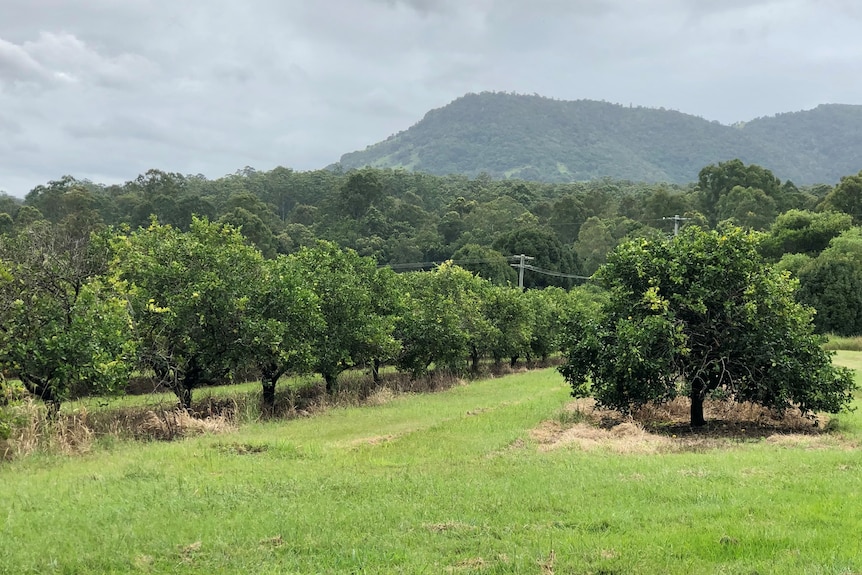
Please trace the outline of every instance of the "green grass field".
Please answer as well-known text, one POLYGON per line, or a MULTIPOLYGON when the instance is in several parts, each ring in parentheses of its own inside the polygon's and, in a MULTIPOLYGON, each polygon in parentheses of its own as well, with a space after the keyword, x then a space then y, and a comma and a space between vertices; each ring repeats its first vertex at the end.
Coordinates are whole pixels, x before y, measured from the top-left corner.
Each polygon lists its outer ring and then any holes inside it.
MULTIPOLYGON (((81 456, 33 455, 0 467, 0 573, 527 573, 548 574, 709 573, 742 574, 765 573, 862 574, 862 413, 841 414, 832 434, 773 437, 750 432, 699 443, 689 437, 603 434, 597 442, 550 442, 535 430, 562 431, 568 390, 558 372, 550 369, 477 382, 434 394, 397 396, 377 406, 332 409, 310 418, 243 424, 239 430, 166 443, 114 442, 81 456)), ((838 352, 835 362, 862 369, 862 353, 838 352)))

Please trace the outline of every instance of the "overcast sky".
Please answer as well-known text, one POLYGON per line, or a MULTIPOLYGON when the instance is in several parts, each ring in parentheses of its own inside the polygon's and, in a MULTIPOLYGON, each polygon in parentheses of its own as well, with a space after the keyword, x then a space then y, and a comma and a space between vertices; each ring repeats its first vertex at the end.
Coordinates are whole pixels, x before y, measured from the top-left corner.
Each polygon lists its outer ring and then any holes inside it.
POLYGON ((728 123, 831 103, 862 104, 862 4, 856 0, 59 0, 0 0, 0 190, 22 197, 34 186, 68 174, 105 183, 124 183, 150 168, 219 177, 248 165, 264 171, 280 165, 300 170, 316 169, 414 124, 427 112, 471 91, 512 91, 566 99, 599 99, 617 103, 669 108, 728 123))

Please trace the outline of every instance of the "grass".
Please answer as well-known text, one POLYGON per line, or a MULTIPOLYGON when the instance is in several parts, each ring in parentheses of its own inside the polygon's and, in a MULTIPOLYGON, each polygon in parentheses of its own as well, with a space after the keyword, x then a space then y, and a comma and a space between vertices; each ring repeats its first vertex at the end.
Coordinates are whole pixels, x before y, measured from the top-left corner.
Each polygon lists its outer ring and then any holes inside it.
POLYGON ((831 350, 862 351, 862 336, 848 337, 839 336, 829 333, 827 341, 824 345, 824 349, 831 350))
MULTIPOLYGON (((287 421, 257 421, 224 433, 203 435, 175 442, 118 442, 81 456, 36 455, 0 466, 0 573, 592 573, 799 573, 848 575, 862 573, 862 513, 862 459, 857 448, 862 438, 862 414, 840 414, 840 432, 778 441, 771 435, 729 435, 704 445, 687 438, 653 434, 629 422, 607 431, 612 437, 587 448, 583 442, 558 440, 588 420, 585 410, 571 414, 569 393, 560 376, 551 369, 476 382, 431 395, 379 395, 375 406, 334 408, 315 416, 287 421), (553 447, 539 431, 556 428, 553 447)), ((840 351, 835 362, 854 367, 862 366, 862 354, 840 351)))

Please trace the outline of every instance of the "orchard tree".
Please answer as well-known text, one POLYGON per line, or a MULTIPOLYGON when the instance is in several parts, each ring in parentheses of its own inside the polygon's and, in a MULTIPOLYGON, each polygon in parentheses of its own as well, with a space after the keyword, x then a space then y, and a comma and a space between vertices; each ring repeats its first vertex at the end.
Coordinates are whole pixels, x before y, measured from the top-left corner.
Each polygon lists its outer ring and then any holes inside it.
POLYGON ((335 390, 338 375, 343 371, 352 367, 370 363, 382 357, 394 357, 397 352, 397 343, 393 337, 394 321, 392 317, 382 313, 377 300, 379 280, 375 262, 371 258, 361 257, 353 250, 343 250, 331 242, 318 241, 315 247, 302 249, 289 257, 295 264, 302 281, 316 294, 325 326, 314 340, 314 369, 324 377, 328 393, 335 390))
MULTIPOLYGON (((432 362, 438 368, 444 367, 457 370, 462 367, 469 350, 467 334, 462 329, 464 295, 452 280, 452 274, 470 273, 446 263, 429 272, 412 272, 399 275, 403 305, 397 317, 395 334, 401 345, 396 364, 398 369, 410 373, 414 379, 426 374, 432 362)), ((471 306, 469 313, 476 313, 477 309, 471 306)))
POLYGON ((490 351, 499 331, 486 316, 485 303, 492 285, 487 281, 452 263, 448 260, 431 272, 411 274, 404 279, 405 305, 398 318, 397 331, 402 347, 398 362, 399 368, 408 370, 415 376, 423 374, 431 363, 455 369, 460 368, 468 357, 473 373, 478 372, 481 358, 490 351))
POLYGON ((519 358, 529 353, 533 322, 532 311, 522 290, 517 288, 498 286, 490 286, 486 291, 482 304, 483 313, 493 328, 491 331, 490 352, 497 366, 505 359, 510 360, 510 364, 514 367, 519 358))
POLYGON ((248 303, 243 330, 247 339, 243 343, 251 362, 261 373, 263 405, 271 410, 274 406, 276 386, 281 376, 287 372, 302 373, 310 371, 314 361, 314 340, 323 328, 323 319, 320 312, 318 298, 302 281, 300 272, 294 262, 283 256, 261 262, 262 269, 248 303))
POLYGON ((821 348, 822 338, 814 334, 811 309, 794 301, 795 281, 765 265, 757 252, 759 236, 726 225, 718 231, 707 232, 688 227, 674 240, 636 240, 618 246, 596 277, 611 293, 598 318, 585 314, 571 318, 564 353, 568 362, 560 368, 577 396, 594 395, 598 404, 625 412, 649 402, 666 402, 683 393, 691 399, 691 425, 704 426, 703 401, 711 394, 718 391, 738 402, 750 401, 780 411, 796 406, 804 413, 839 411, 850 403, 855 385, 849 370, 832 366, 830 355, 821 348))
POLYGON ((118 277, 130 284, 131 304, 141 343, 140 361, 143 367, 151 369, 160 381, 175 392, 183 408, 190 409, 194 389, 205 383, 221 380, 238 367, 248 363, 246 324, 249 304, 259 284, 262 271, 260 252, 249 246, 237 229, 194 217, 188 232, 182 232, 171 226, 152 221, 149 227, 114 240, 115 266, 118 277))
POLYGON ((530 318, 532 322, 530 329, 530 341, 526 356, 528 363, 537 357, 543 362, 553 353, 559 350, 560 332, 562 325, 562 315, 567 295, 567 291, 554 287, 549 287, 542 290, 528 290, 524 292, 526 303, 530 310, 530 318))
POLYGON ((542 361, 546 361, 550 355, 561 351, 568 318, 574 315, 579 317, 584 315, 595 318, 607 297, 606 291, 592 284, 585 284, 566 291, 559 288, 551 287, 540 290, 527 290, 524 294, 532 311, 531 317, 533 321, 528 359, 538 358, 542 361))
POLYGON ((28 391, 45 402, 52 417, 56 416, 62 402, 73 395, 85 393, 107 393, 120 390, 127 384, 134 364, 134 344, 128 307, 120 286, 105 279, 106 252, 104 239, 79 236, 60 226, 41 221, 13 236, 0 238, 0 369, 20 379, 28 391))

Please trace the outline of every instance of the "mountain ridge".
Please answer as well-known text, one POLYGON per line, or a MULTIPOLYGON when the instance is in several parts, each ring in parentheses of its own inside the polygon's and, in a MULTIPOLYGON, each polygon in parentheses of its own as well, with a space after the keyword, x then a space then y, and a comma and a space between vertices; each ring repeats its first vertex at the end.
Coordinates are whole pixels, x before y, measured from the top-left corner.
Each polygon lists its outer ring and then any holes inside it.
POLYGON ((696 180, 699 170, 706 165, 735 158, 771 169, 778 177, 800 184, 830 183, 862 169, 862 106, 846 104, 822 104, 811 110, 781 113, 727 125, 675 110, 624 105, 594 100, 558 100, 535 95, 486 92, 467 94, 442 107, 430 110, 409 128, 361 150, 342 155, 340 163, 344 170, 363 167, 400 168, 438 174, 460 173, 472 176, 485 172, 495 177, 557 182, 589 180, 606 177, 636 181, 686 183, 696 180))

